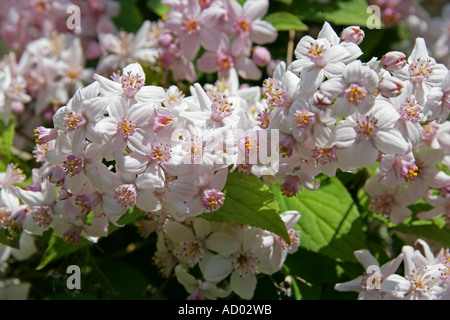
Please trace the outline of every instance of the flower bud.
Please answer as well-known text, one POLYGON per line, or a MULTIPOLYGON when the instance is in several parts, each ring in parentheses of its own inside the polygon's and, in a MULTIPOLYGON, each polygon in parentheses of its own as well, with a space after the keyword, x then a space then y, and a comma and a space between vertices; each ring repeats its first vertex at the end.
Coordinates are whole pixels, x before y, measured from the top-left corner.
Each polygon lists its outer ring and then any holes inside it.
POLYGON ((406 64, 406 56, 402 52, 396 51, 390 51, 383 56, 381 60, 381 64, 383 68, 389 71, 394 71, 402 69, 406 64))
POLYGON ((257 65, 261 67, 265 66, 266 65, 270 62, 271 58, 271 55, 267 48, 261 46, 257 46, 253 49, 252 58, 253 62, 257 65))
POLYGON ((167 33, 162 33, 164 34, 159 35, 158 39, 158 43, 163 47, 168 47, 173 41, 173 36, 171 34, 167 33))
POLYGON ((386 97, 396 97, 400 95, 402 91, 403 87, 402 81, 394 77, 389 77, 381 80, 378 86, 378 88, 381 94, 386 97))
POLYGON ((341 34, 341 40, 344 41, 348 41, 356 44, 357 46, 361 43, 364 38, 365 34, 363 30, 361 30, 359 26, 351 26, 344 29, 341 34))

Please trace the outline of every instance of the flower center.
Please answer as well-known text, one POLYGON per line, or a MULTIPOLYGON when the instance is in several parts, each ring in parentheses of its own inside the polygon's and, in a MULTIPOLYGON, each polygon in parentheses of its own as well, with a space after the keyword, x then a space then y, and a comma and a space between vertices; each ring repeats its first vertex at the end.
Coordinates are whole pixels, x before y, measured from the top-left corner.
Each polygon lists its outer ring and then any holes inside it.
POLYGON ((212 112, 212 119, 219 122, 223 120, 225 118, 233 114, 234 108, 232 107, 233 103, 228 101, 226 96, 225 95, 210 93, 212 100, 211 108, 212 112))
POLYGON ((413 61, 409 67, 409 71, 411 79, 415 82, 420 82, 429 78, 433 73, 433 68, 434 64, 432 60, 431 59, 425 60, 427 61, 420 59, 422 58, 418 58, 414 61, 413 61))
POLYGON ((306 56, 319 67, 323 67, 326 65, 325 56, 326 51, 327 51, 324 45, 324 44, 319 45, 318 43, 310 42, 308 47, 307 50, 306 56))
POLYGON ((298 129, 305 130, 310 129, 315 122, 316 120, 316 115, 313 113, 305 109, 302 109, 295 112, 294 119, 296 126, 298 129))
POLYGON ((118 129, 122 138, 126 138, 129 136, 133 135, 136 130, 136 122, 127 118, 128 117, 123 117, 122 122, 121 120, 118 124, 118 129))
POLYGON ((152 146, 152 150, 150 153, 150 157, 155 161, 161 164, 163 164, 167 162, 171 159, 171 150, 169 144, 160 142, 158 143, 153 143, 152 146))
POLYGON ((411 122, 416 123, 420 120, 422 113, 422 108, 419 104, 418 105, 416 101, 413 97, 411 98, 406 98, 405 102, 400 105, 400 114, 404 120, 411 121, 411 122))
POLYGON ((316 147, 315 149, 314 147, 312 158, 317 162, 315 163, 319 163, 322 165, 328 164, 329 163, 333 163, 336 158, 335 152, 335 148, 334 147, 328 148, 322 148, 316 147))
POLYGON ((267 99, 268 106, 275 107, 279 107, 286 106, 289 102, 289 97, 285 89, 279 86, 277 80, 272 78, 268 78, 263 81, 263 86, 261 90, 263 95, 264 99, 267 99))
POLYGON ((145 84, 144 78, 139 74, 132 74, 131 71, 126 72, 128 73, 122 75, 121 79, 122 87, 125 96, 129 98, 133 98, 136 94, 145 84))
POLYGON ((355 131, 362 139, 367 140, 372 137, 375 137, 378 131, 378 127, 377 126, 378 120, 372 116, 368 115, 359 115, 357 118, 356 124, 354 125, 354 129, 355 131))
POLYGON ((241 33, 246 33, 250 32, 251 26, 251 21, 246 17, 242 17, 234 24, 235 29, 241 33))
POLYGON ((52 215, 53 212, 51 208, 47 206, 40 206, 42 207, 34 208, 30 213, 33 220, 38 226, 47 227, 49 226, 51 221, 53 220, 52 215))
POLYGON ((119 187, 115 189, 114 199, 116 199, 116 202, 121 204, 122 205, 127 208, 132 207, 136 202, 137 194, 136 187, 132 184, 124 184, 119 186, 119 187))
POLYGON ((73 131, 85 125, 86 121, 84 117, 80 114, 76 112, 72 111, 69 111, 64 117, 63 125, 67 128, 68 131, 73 131))
POLYGON ((230 55, 226 54, 219 54, 216 59, 217 66, 219 71, 223 73, 228 73, 230 69, 234 67, 233 59, 230 55))
POLYGON ((182 29, 185 31, 189 34, 191 34, 200 30, 200 26, 197 21, 197 20, 189 18, 187 18, 184 20, 184 24, 182 29))
POLYGON ((182 259, 186 262, 187 262, 190 267, 192 267, 199 261, 204 258, 204 247, 203 242, 197 239, 188 239, 190 240, 180 242, 180 246, 175 249, 177 253, 179 253, 182 259))
POLYGON ((84 157, 81 156, 69 155, 65 161, 63 163, 63 167, 66 172, 72 176, 80 173, 84 167, 85 161, 84 157))
POLYGON ((202 202, 203 200, 203 205, 205 209, 211 212, 212 211, 218 210, 223 204, 225 199, 225 194, 219 190, 214 188, 204 188, 201 192, 202 202))
POLYGON ((352 103, 354 103, 358 104, 363 101, 364 101, 368 92, 367 91, 364 87, 360 87, 360 86, 356 84, 351 84, 345 91, 346 98, 352 103))
POLYGON ((388 194, 384 194, 386 195, 382 195, 374 197, 371 201, 369 206, 370 210, 383 215, 385 216, 389 216, 391 212, 392 208, 392 207, 395 203, 395 200, 393 196, 388 194))
POLYGON ((237 274, 242 278, 246 278, 255 274, 257 270, 257 267, 259 263, 259 259, 252 254, 251 252, 247 251, 248 252, 244 252, 240 251, 242 252, 234 253, 232 261, 232 265, 237 274))
POLYGON ((293 197, 294 196, 298 193, 299 185, 299 177, 295 176, 288 176, 280 187, 283 196, 289 197, 293 197))
POLYGON ((268 111, 264 110, 258 114, 257 120, 259 124, 259 127, 263 129, 267 129, 269 127, 270 123, 270 114, 268 111))

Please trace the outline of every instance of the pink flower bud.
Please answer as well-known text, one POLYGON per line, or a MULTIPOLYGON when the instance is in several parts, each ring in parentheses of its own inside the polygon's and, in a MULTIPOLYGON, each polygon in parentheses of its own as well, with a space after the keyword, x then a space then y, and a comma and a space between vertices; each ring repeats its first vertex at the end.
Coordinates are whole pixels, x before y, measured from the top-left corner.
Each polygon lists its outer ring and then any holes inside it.
POLYGON ((398 79, 394 77, 389 77, 381 80, 378 86, 378 88, 381 94, 386 97, 395 97, 401 94, 403 87, 403 86, 402 82, 398 79))
POLYGON ((172 42, 173 44, 173 36, 171 34, 167 33, 162 33, 164 34, 159 35, 158 39, 158 43, 162 46, 164 47, 168 47, 172 42))
POLYGON ((386 70, 390 71, 394 71, 402 69, 406 64, 406 56, 402 52, 396 51, 390 51, 383 56, 381 60, 381 64, 386 70))
POLYGON ((261 67, 266 65, 270 62, 271 58, 271 55, 267 48, 259 46, 257 46, 253 49, 252 58, 253 62, 257 65, 261 67))
POLYGON ((361 43, 364 38, 365 34, 363 30, 361 30, 359 26, 351 26, 344 29, 341 34, 341 40, 344 41, 348 41, 354 43, 358 45, 361 43))

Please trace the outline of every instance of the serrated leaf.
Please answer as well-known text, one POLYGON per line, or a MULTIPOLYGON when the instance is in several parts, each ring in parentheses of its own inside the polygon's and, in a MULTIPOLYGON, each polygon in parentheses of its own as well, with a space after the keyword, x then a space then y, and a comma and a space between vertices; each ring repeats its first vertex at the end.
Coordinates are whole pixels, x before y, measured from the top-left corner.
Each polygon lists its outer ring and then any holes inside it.
POLYGON ((210 221, 227 222, 232 222, 241 224, 245 224, 272 232, 282 237, 285 241, 289 243, 289 237, 285 225, 280 216, 280 210, 276 201, 269 187, 256 177, 251 175, 244 175, 235 171, 229 175, 224 190, 226 197, 223 205, 218 211, 202 214, 200 217, 210 221))
POLYGON ((12 116, 7 126, 4 125, 3 119, 0 118, 0 172, 6 171, 6 167, 11 161, 11 152, 10 150, 13 143, 15 128, 14 122, 12 116))
POLYGON ((314 191, 305 190, 299 193, 294 197, 288 198, 282 195, 278 185, 272 186, 272 190, 279 204, 281 211, 292 210, 297 210, 302 215, 297 225, 298 228, 301 232, 301 239, 300 244, 303 248, 326 255, 334 259, 339 259, 343 261, 356 262, 353 252, 360 249, 366 248, 366 238, 363 228, 363 224, 358 211, 350 195, 346 189, 336 177, 323 179, 318 190, 314 191))
POLYGON ((288 12, 277 12, 266 15, 263 19, 269 22, 279 31, 290 31, 288 30, 304 31, 308 30, 308 26, 303 23, 298 17, 288 12))

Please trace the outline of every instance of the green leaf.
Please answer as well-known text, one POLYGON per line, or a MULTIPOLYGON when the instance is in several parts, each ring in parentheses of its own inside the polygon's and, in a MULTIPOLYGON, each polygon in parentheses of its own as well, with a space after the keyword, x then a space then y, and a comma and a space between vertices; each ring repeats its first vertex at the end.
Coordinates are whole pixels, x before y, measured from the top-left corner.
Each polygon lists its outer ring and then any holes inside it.
POLYGON ((67 243, 60 237, 53 233, 50 238, 48 245, 36 269, 37 270, 41 270, 50 263, 58 259, 73 253, 84 247, 90 243, 89 241, 81 237, 78 245, 72 245, 67 243))
POLYGON ((147 7, 160 17, 163 17, 167 12, 171 11, 171 8, 170 8, 165 5, 161 3, 161 0, 151 0, 147 1, 147 7))
POLYGON ((226 196, 223 206, 218 211, 202 214, 200 217, 210 221, 227 222, 232 222, 241 224, 245 224, 272 232, 282 237, 285 241, 289 243, 289 237, 285 225, 280 216, 280 211, 277 203, 269 187, 256 177, 251 175, 243 175, 236 171, 228 175, 227 183, 224 189, 226 196))
POLYGON ((290 31, 288 30, 304 31, 308 30, 308 26, 303 23, 298 17, 288 12, 277 12, 266 15, 264 19, 269 22, 279 31, 290 31))
POLYGON ((292 210, 297 210, 302 215, 297 225, 298 229, 301 231, 300 244, 303 248, 326 255, 334 259, 356 262, 353 251, 366 248, 366 237, 363 228, 363 224, 358 211, 349 193, 339 180, 335 177, 327 178, 321 181, 321 186, 315 191, 311 191, 305 190, 298 193, 296 197, 287 198, 282 195, 278 185, 272 186, 272 190, 279 204, 281 211, 292 210))
POLYGON ((290 6, 291 12, 303 21, 320 22, 328 21, 330 23, 347 26, 351 25, 366 26, 368 18, 372 15, 367 12, 368 5, 366 1, 362 0, 332 0, 326 4, 322 4, 314 0, 304 0, 300 1, 296 1, 294 5, 290 6))
POLYGON ((414 235, 418 237, 436 241, 446 247, 450 247, 450 230, 445 221, 445 217, 442 217, 431 220, 416 220, 411 217, 405 220, 401 223, 393 227, 393 229, 407 234, 414 235))
POLYGON ((11 117, 9 124, 5 126, 3 121, 0 117, 0 172, 5 172, 7 166, 11 161, 11 153, 10 149, 13 144, 15 129, 13 118, 11 117))
POLYGON ((131 32, 133 33, 137 32, 143 23, 143 18, 138 7, 135 3, 135 1, 125 0, 117 0, 120 5, 120 11, 117 17, 113 17, 113 21, 119 29, 123 30, 127 32, 131 32))
POLYGON ((8 236, 6 231, 5 229, 1 229, 0 232, 0 243, 7 246, 17 249, 20 249, 20 238, 19 236, 15 237, 12 238, 8 236))

